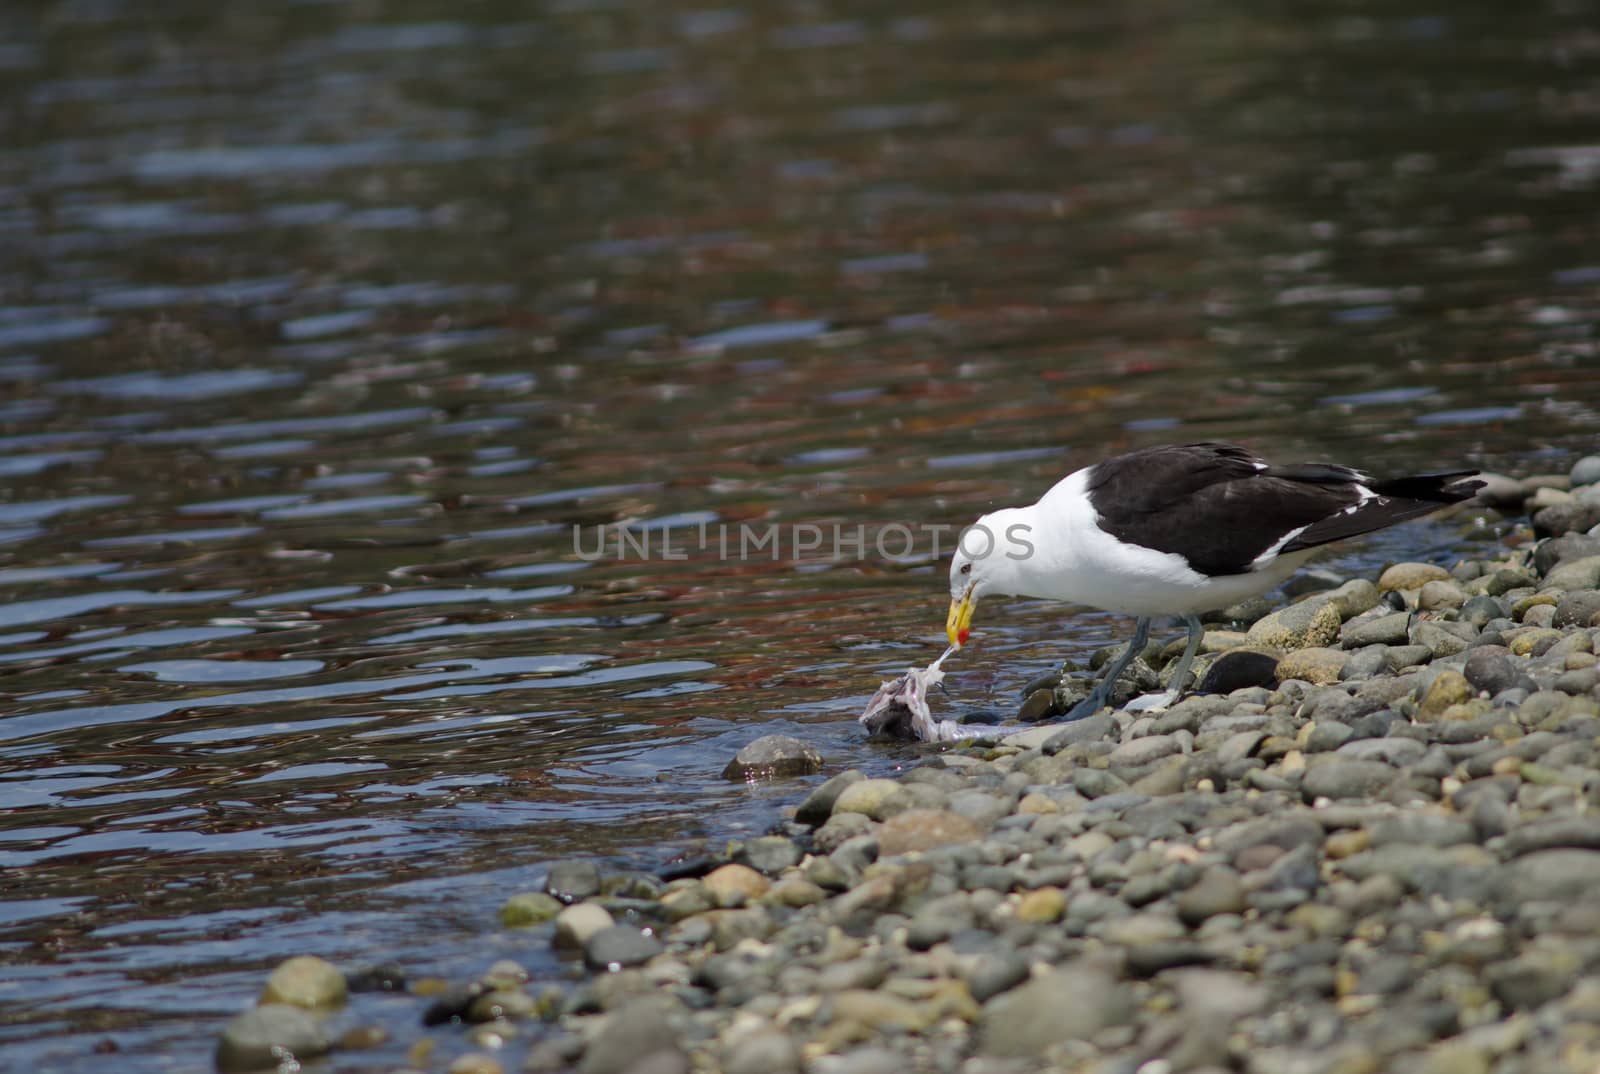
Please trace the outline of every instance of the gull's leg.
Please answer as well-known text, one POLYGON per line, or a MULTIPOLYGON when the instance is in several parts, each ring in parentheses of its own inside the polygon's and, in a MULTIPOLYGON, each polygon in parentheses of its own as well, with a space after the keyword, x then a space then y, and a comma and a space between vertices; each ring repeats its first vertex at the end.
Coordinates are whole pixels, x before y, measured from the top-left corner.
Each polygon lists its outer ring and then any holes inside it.
POLYGON ((1118 678, 1143 651, 1147 644, 1151 620, 1147 617, 1136 618, 1134 634, 1125 653, 1112 663, 1090 694, 1071 709, 1062 719, 1067 720, 1076 720, 1092 715, 1108 703, 1118 678))
POLYGON ((1169 689, 1161 694, 1148 695, 1132 700, 1126 707, 1126 711, 1153 711, 1166 708, 1182 696, 1192 663, 1198 651, 1204 632, 1204 628, 1197 616, 1188 612, 1184 617, 1188 632, 1186 647, 1175 668, 1169 683, 1169 689))

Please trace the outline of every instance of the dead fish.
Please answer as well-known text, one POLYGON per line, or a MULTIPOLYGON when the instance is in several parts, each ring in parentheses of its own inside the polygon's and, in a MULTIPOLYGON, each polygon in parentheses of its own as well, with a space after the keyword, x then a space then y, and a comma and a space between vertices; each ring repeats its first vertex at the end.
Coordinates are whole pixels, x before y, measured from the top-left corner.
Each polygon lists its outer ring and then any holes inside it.
POLYGON ((934 720, 927 699, 927 691, 944 679, 941 663, 959 647, 951 646, 936 660, 925 669, 911 668, 899 679, 883 682, 858 719, 870 734, 902 739, 932 742, 961 740, 994 733, 986 727, 961 725, 954 720, 934 720))

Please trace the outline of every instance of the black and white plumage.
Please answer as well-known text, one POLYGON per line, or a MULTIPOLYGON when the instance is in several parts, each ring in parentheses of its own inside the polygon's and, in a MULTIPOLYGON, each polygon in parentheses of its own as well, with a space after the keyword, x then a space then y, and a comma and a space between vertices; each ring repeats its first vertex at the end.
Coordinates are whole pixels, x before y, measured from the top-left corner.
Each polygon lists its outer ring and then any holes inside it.
POLYGON ((1470 498, 1482 482, 1465 481, 1477 472, 1468 470, 1376 480, 1357 470, 1326 464, 1277 467, 1238 447, 1218 442, 1147 448, 1114 457, 1066 476, 1031 506, 1002 509, 983 516, 965 534, 950 566, 951 606, 946 628, 952 644, 964 644, 976 600, 988 593, 1059 600, 1137 616, 1134 642, 1071 718, 1093 712, 1108 700, 1114 681, 1145 645, 1152 615, 1177 615, 1189 626, 1188 644, 1172 679, 1173 692, 1139 707, 1158 708, 1179 694, 1203 633, 1197 614, 1259 595, 1278 585, 1327 543, 1381 529, 1470 498))

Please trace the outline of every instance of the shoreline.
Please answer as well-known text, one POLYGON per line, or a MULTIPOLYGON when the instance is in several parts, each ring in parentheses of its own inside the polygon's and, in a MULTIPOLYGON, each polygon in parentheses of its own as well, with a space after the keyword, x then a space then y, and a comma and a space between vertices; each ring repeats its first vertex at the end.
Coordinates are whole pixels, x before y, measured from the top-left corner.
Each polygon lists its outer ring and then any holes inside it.
MULTIPOLYGON (((891 780, 838 771, 797 802, 794 821, 669 880, 573 861, 552 863, 544 891, 514 895, 501 910, 501 925, 539 930, 583 972, 538 982, 509 962, 470 982, 405 985, 400 971, 351 976, 313 956, 288 960, 267 979, 264 1000, 224 1029, 217 1059, 221 1070, 271 1069, 273 1046, 306 1061, 332 1050, 332 1069, 447 1070, 452 1074, 524 1071, 875 1074, 879 1071, 1326 1074, 1592 1074, 1600 1058, 1600 456, 1587 457, 1569 478, 1492 479, 1479 501, 1532 516, 1532 540, 1445 568, 1411 562, 1273 607, 1236 629, 1208 631, 1212 675, 1236 662, 1241 684, 1226 694, 1191 694, 1162 713, 1108 713, 927 752, 891 780), (351 991, 403 992, 415 1009, 416 1040, 378 1040, 351 991), (410 1065, 381 1061, 399 1044, 410 1065)), ((1054 706, 1072 685, 1041 684, 1054 706)), ((785 771, 816 770, 802 750, 785 771)))

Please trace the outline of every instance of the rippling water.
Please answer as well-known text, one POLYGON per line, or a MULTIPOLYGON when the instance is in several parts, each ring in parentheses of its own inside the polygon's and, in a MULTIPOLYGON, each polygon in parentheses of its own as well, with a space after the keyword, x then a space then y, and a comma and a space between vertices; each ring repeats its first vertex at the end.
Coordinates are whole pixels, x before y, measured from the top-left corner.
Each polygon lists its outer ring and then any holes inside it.
MULTIPOLYGON (((8 1056, 50 1070, 150 1070, 203 1067, 213 1034, 283 955, 316 951, 351 966, 397 956, 418 972, 469 973, 504 955, 554 973, 538 941, 493 931, 493 908, 565 854, 648 868, 770 826, 795 789, 729 786, 717 774, 738 745, 770 730, 805 736, 839 765, 890 766, 907 753, 863 744, 851 721, 879 680, 941 648, 944 584, 931 536, 1112 450, 1177 439, 1230 438, 1285 457, 1333 457, 1381 471, 1469 463, 1527 473, 1564 469, 1600 432, 1595 193, 1600 161, 1592 3, 1438 13, 1373 4, 1309 6, 878 5, 869 12, 763 2, 725 9, 583 0, 445 5, 140 6, 104 0, 0 16, 0 79, 10 100, 0 167, 0 1031, 8 1056)), ((1000 705, 1053 660, 1090 651, 1125 624, 1021 602, 986 613, 980 647, 952 667, 953 704, 1000 705)), ((1449 558, 1456 531, 1423 523, 1349 546, 1333 566, 1362 572, 1392 558, 1449 558)))

